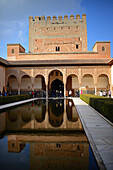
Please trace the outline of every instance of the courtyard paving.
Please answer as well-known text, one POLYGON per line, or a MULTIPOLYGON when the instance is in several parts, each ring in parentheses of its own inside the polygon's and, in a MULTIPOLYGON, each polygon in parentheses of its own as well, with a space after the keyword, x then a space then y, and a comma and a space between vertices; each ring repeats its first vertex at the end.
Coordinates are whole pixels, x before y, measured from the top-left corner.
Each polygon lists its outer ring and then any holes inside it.
POLYGON ((86 134, 90 143, 91 146, 96 159, 98 164, 100 168, 100 169, 104 169, 113 170, 113 124, 106 119, 102 116, 96 111, 91 107, 79 98, 73 98, 74 104, 75 104, 80 118, 86 134))

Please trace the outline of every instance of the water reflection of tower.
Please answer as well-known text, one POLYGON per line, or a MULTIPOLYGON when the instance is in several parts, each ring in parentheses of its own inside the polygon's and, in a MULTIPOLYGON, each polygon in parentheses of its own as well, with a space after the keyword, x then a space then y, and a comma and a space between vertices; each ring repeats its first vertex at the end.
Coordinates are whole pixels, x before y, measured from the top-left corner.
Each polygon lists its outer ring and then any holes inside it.
POLYGON ((6 136, 8 137, 8 152, 18 152, 18 153, 22 151, 22 149, 23 151, 26 145, 25 142, 21 142, 19 137, 16 135, 10 135, 6 136))

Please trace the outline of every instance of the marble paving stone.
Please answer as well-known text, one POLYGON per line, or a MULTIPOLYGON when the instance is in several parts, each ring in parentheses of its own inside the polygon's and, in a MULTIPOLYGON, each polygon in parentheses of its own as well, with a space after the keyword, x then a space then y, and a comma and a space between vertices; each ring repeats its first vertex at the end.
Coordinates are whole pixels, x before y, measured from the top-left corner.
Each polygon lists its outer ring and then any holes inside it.
POLYGON ((74 98, 73 100, 77 109, 78 113, 83 124, 83 126, 89 141, 91 146, 92 146, 93 151, 96 159, 99 165, 100 165, 100 169, 104 168, 102 167, 101 166, 103 161, 105 166, 108 170, 113 170, 113 124, 108 121, 106 121, 106 118, 104 118, 96 111, 85 103, 85 102, 78 98, 79 99, 74 98), (99 160, 97 159, 99 158, 99 160), (99 157, 98 156, 99 154, 99 157))

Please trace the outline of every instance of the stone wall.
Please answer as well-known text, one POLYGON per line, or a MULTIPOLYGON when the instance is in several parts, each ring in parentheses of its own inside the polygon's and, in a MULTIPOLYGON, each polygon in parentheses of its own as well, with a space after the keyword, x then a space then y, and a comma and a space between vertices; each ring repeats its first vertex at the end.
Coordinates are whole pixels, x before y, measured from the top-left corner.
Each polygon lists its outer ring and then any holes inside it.
POLYGON ((0 66, 0 91, 2 92, 3 91, 3 87, 6 87, 6 79, 5 81, 6 75, 6 68, 2 66, 0 66))
POLYGON ((70 19, 68 19, 68 16, 64 16, 64 18, 61 16, 58 17, 58 20, 56 16, 53 16, 51 21, 51 17, 47 17, 47 20, 45 20, 45 16, 41 16, 41 17, 36 16, 34 20, 33 17, 29 17, 29 51, 33 53, 34 52, 52 52, 57 51, 57 50, 62 52, 65 51, 87 51, 87 32, 86 19, 86 15, 84 14, 83 13, 82 18, 80 18, 80 15, 76 15, 76 19, 73 14, 72 16, 71 14, 70 19))

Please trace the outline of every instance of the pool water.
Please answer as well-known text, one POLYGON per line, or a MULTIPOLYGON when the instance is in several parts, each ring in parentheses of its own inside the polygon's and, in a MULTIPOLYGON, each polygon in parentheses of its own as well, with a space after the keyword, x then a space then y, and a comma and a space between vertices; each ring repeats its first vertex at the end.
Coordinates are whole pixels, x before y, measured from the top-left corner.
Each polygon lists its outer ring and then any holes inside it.
POLYGON ((53 100, 39 100, 16 107, 11 108, 7 110, 0 114, 0 170, 14 169, 25 170, 29 169, 33 170, 42 169, 40 170, 50 169, 54 170, 55 169, 59 170, 66 169, 66 170, 70 169, 78 169, 76 170, 83 169, 87 170, 90 169, 98 169, 97 165, 90 147, 82 125, 75 106, 72 100, 62 100, 55 99, 53 100))

